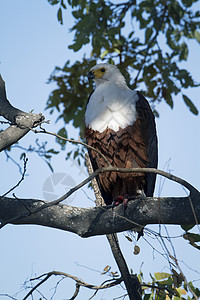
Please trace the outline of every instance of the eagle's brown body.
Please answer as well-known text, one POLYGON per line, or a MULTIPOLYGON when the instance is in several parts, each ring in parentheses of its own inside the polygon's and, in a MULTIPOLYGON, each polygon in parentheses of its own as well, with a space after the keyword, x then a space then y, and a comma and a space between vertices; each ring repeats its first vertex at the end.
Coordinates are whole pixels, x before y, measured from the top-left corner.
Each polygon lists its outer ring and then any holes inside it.
MULTIPOLYGON (((138 99, 135 104, 136 112, 136 119, 133 124, 114 130, 108 127, 107 127, 102 131, 95 130, 89 127, 91 126, 86 126, 85 133, 87 144, 97 149, 105 156, 112 166, 122 168, 157 167, 157 141, 154 116, 148 103, 141 93, 137 92, 138 99)), ((156 175, 151 173, 133 173, 107 172, 100 174, 97 178, 104 201, 108 205, 120 196, 120 197, 128 199, 136 197, 142 192, 144 192, 146 196, 153 196, 156 175)), ((107 165, 103 157, 93 150, 89 150, 89 153, 94 170, 98 168, 106 167, 107 165)))

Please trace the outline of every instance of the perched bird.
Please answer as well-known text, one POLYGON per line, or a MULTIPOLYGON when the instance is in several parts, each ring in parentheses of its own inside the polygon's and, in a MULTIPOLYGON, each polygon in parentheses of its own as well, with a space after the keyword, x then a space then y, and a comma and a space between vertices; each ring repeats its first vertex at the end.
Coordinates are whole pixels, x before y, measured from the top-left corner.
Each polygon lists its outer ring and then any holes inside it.
MULTIPOLYGON (((145 168, 143 167, 157 168, 157 163, 158 155, 156 129, 154 117, 149 104, 141 93, 130 89, 127 85, 123 76, 119 70, 115 65, 101 63, 92 67, 88 75, 89 80, 94 80, 96 87, 87 102, 85 114, 85 136, 87 144, 99 150, 106 158, 112 166, 122 168, 145 168)), ((99 174, 97 179, 103 199, 107 205, 123 203, 125 207, 128 201, 144 194, 152 198, 155 185, 156 174, 150 173, 131 173, 107 172, 99 174)), ((93 150, 89 149, 89 154, 94 170, 108 166, 105 160, 100 154, 93 150)))

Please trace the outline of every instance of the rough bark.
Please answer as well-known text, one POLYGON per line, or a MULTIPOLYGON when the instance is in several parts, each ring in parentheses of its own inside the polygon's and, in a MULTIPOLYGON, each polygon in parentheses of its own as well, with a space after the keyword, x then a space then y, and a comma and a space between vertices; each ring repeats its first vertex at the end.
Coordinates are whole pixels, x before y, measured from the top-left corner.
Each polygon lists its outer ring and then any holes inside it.
POLYGON ((5 84, 0 74, 0 116, 2 116, 10 122, 10 126, 6 129, 4 131, 0 132, 0 151, 1 151, 9 147, 20 139, 26 134, 29 132, 30 128, 37 126, 44 118, 41 114, 26 113, 12 106, 8 100, 6 96, 5 84))
POLYGON ((193 197, 186 197, 154 198, 138 199, 130 201, 126 211, 121 204, 115 208, 109 207, 101 207, 83 208, 73 207, 61 204, 46 206, 49 203, 40 200, 30 199, 19 199, 4 197, 0 199, 0 220, 2 224, 6 223, 19 224, 33 224, 61 229, 67 231, 75 233, 83 237, 108 234, 132 229, 137 225, 144 226, 148 224, 172 224, 183 225, 196 224, 196 222, 191 204, 192 202, 198 223, 200 222, 200 197, 198 193, 193 197), (45 203, 46 208, 42 209, 42 208, 45 203))

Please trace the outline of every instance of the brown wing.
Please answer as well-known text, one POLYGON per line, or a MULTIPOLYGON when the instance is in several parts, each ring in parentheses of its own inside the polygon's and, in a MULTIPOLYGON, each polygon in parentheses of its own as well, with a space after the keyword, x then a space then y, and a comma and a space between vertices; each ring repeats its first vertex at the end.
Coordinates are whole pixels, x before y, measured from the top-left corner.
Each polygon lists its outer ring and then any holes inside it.
MULTIPOLYGON (((143 137, 145 141, 147 152, 147 163, 146 167, 153 168, 157 168, 158 160, 158 146, 156 130, 155 119, 148 102, 143 95, 139 92, 137 92, 139 99, 136 104, 136 109, 138 113, 138 118, 142 119, 141 120, 140 129, 141 127, 141 132, 143 133, 143 137)), ((154 192, 156 178, 156 174, 150 173, 146 173, 146 184, 144 188, 144 191, 147 197, 152 197, 154 192)))
MULTIPOLYGON (((155 126, 153 115, 146 99, 138 93, 139 99, 136 106, 138 115, 136 121, 133 126, 129 126, 116 132, 110 129, 107 129, 101 133, 87 128, 85 130, 85 136, 88 144, 99 150, 108 160, 112 164, 110 165, 123 168, 140 167, 145 167, 150 166, 150 152, 148 148, 152 143, 149 143, 151 135, 151 126, 155 126)), ((119 195, 131 197, 137 195, 138 190, 144 190, 147 196, 150 196, 150 192, 154 189, 155 181, 155 178, 150 177, 152 184, 148 185, 147 183, 148 175, 141 173, 132 174, 128 173, 110 172, 110 173, 99 174, 98 180, 102 195, 106 204, 111 204, 114 198, 118 197, 119 195)), ((89 153, 94 170, 101 168, 106 166, 106 161, 96 152, 90 149, 89 153)), ((155 137, 153 133, 151 137, 155 137)))

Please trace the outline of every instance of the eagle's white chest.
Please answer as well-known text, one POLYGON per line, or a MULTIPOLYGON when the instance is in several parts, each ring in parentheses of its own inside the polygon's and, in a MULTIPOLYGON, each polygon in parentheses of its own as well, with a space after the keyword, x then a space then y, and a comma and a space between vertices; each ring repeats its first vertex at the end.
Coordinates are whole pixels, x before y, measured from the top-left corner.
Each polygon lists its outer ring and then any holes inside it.
POLYGON ((104 83, 99 85, 95 90, 91 96, 88 104, 86 109, 85 118, 86 127, 102 132, 107 128, 109 128, 117 132, 121 126, 122 129, 129 125, 133 125, 136 120, 136 101, 138 100, 138 96, 136 92, 131 90, 126 86, 121 87, 115 84, 104 83))

